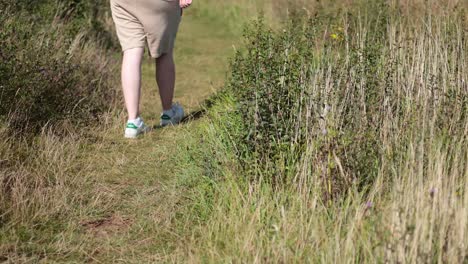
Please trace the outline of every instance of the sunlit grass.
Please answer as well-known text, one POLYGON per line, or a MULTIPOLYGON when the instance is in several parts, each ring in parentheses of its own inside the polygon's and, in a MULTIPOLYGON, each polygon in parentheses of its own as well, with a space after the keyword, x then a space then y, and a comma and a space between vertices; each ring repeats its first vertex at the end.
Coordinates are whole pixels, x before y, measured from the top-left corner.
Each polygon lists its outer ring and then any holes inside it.
MULTIPOLYGON (((357 12, 353 25, 350 13, 364 7, 356 1, 198 1, 185 13, 175 48, 178 74, 176 97, 190 111, 206 107, 207 116, 176 128, 158 129, 136 141, 122 139, 125 117, 123 104, 112 105, 96 125, 85 131, 66 123, 46 128, 30 141, 21 142, 9 134, 5 125, 0 126, 0 260, 14 263, 29 262, 221 263, 225 262, 242 263, 381 263, 463 263, 468 257, 468 167, 466 107, 467 43, 462 1, 388 1, 391 8, 401 7, 401 17, 393 17, 379 24, 370 23, 364 12, 357 12), (261 11, 265 13, 266 28, 280 29, 276 35, 278 53, 267 61, 232 64, 241 73, 225 73, 230 56, 249 47, 264 48, 257 54, 268 55, 273 49, 268 42, 240 40, 244 26, 261 11), (288 26, 282 23, 295 8, 317 19, 314 38, 299 37, 294 46, 282 51, 280 46, 288 42, 288 26), (253 117, 277 114, 276 108, 292 114, 276 123, 277 128, 286 128, 296 141, 276 137, 276 129, 262 129, 253 117), (258 108, 250 112, 238 105, 245 90, 259 96, 249 101, 258 108), (284 75, 276 79, 261 72, 263 64, 284 75), (312 48, 307 56, 295 50, 306 43, 312 48), (231 80, 240 76, 255 76, 255 82, 231 80), (303 102, 282 110, 284 101, 303 102), (261 101, 269 96, 264 89, 272 89, 275 100, 261 101), (267 140, 248 135, 267 131, 267 140), (260 144, 272 142, 287 143, 277 148, 260 144), (232 89, 222 89, 227 76, 232 89), (288 61, 280 68, 275 63, 282 58, 288 61), (300 152, 289 152, 298 141, 300 152), (300 78, 288 82, 287 73, 300 78), (291 88, 297 88, 305 93, 294 93, 291 88), (279 35, 287 41, 281 45, 279 35), (208 97, 210 106, 202 104, 208 97), (378 133, 368 132, 377 127, 378 133)), ((143 67, 143 116, 149 125, 156 125, 161 111, 154 76, 154 63, 147 58, 143 67)), ((77 48, 84 60, 91 61, 97 57, 92 42, 77 48)), ((376 15, 384 14, 383 10, 369 9, 376 15)), ((303 33, 298 25, 295 32, 303 33)))

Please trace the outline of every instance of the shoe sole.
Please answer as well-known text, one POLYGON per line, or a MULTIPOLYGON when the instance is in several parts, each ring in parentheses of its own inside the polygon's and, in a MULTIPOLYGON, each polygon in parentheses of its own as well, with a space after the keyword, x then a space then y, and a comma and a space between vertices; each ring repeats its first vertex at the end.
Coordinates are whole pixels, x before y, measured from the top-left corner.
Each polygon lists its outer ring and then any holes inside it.
POLYGON ((124 137, 127 139, 135 139, 142 135, 143 135, 149 132, 150 130, 150 128, 149 127, 145 127, 141 132, 136 134, 137 135, 132 135, 124 134, 124 137))
POLYGON ((161 122, 160 125, 162 127, 172 126, 176 126, 181 124, 182 119, 180 120, 179 121, 175 123, 173 122, 169 122, 165 124, 161 122))

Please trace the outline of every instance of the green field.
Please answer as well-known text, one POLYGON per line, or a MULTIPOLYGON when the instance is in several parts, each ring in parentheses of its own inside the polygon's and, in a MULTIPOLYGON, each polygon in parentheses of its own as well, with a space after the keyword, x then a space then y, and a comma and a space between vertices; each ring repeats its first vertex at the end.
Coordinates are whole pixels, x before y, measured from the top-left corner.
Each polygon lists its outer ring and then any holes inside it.
MULTIPOLYGON (((468 82, 468 8, 466 2, 454 0, 434 1, 266 1, 197 1, 185 12, 176 44, 177 81, 175 99, 185 106, 190 115, 181 126, 154 130, 137 140, 125 140, 122 135, 125 116, 119 82, 120 53, 106 1, 0 1, 1 22, 0 37, 0 219, 0 263, 384 263, 464 263, 468 261, 468 82)), ((154 76, 155 63, 146 57, 143 67, 142 115, 147 124, 157 125, 161 108, 154 76)))

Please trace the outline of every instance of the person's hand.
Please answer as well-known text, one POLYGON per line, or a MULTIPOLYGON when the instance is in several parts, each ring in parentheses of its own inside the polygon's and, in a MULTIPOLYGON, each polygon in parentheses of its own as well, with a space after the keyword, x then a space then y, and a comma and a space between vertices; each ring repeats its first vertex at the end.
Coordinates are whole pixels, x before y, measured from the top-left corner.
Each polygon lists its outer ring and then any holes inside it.
POLYGON ((185 8, 189 7, 192 3, 192 0, 180 0, 180 6, 182 9, 185 8))

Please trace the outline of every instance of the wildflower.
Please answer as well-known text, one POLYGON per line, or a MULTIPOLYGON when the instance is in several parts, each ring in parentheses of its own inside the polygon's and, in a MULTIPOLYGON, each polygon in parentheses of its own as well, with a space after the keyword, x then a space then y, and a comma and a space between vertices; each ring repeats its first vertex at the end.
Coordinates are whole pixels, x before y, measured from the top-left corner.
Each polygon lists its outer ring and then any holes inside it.
POLYGON ((339 39, 339 36, 336 34, 334 33, 330 35, 331 38, 337 40, 339 39))
POLYGON ((330 106, 326 104, 325 104, 323 109, 323 113, 320 116, 321 119, 325 119, 326 118, 328 114, 331 109, 331 106, 330 106))
POLYGON ((373 207, 373 203, 370 201, 368 201, 365 205, 365 209, 368 210, 369 210, 373 207))
POLYGON ((325 127, 323 130, 322 128, 322 132, 321 130, 323 136, 326 136, 328 133, 327 129, 325 127))

